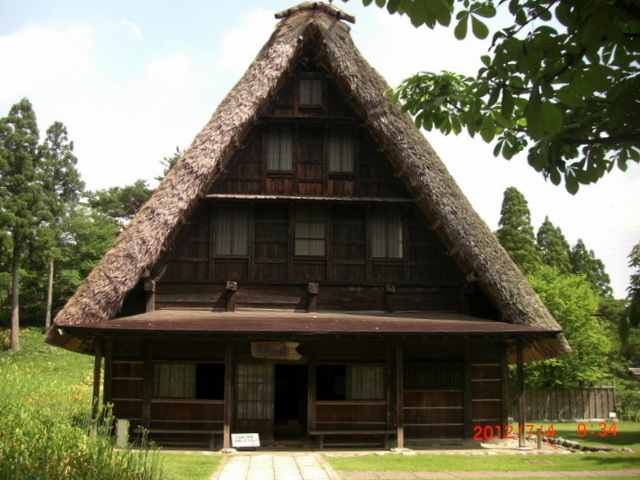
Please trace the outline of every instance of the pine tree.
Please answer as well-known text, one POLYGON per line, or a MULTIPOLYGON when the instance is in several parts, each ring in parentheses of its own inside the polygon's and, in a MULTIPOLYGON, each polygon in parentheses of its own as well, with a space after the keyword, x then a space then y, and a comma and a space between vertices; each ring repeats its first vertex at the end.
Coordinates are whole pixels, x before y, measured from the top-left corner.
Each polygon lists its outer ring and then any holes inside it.
POLYGON ((514 261, 525 274, 532 273, 542 264, 541 256, 537 249, 535 242, 534 230, 531 224, 531 216, 526 199, 515 187, 510 187, 505 190, 499 223, 499 228, 496 234, 499 241, 514 261))
POLYGON ((556 268, 562 274, 571 273, 572 269, 571 263, 569 255, 571 249, 560 228, 554 226, 547 216, 538 230, 536 238, 536 242, 541 255, 543 264, 556 268))
POLYGON ((35 114, 29 100, 25 98, 11 108, 7 117, 0 119, 0 203, 0 226, 11 235, 12 250, 11 255, 12 288, 11 299, 11 325, 10 350, 15 351, 20 350, 19 333, 19 300, 20 266, 31 244, 36 237, 37 228, 42 222, 50 220, 51 216, 44 202, 42 179, 39 170, 41 158, 38 146, 39 134, 35 114))
POLYGON ((40 237, 41 253, 48 269, 47 282, 47 294, 45 320, 45 329, 49 328, 51 323, 51 310, 53 298, 54 263, 61 255, 60 246, 63 242, 63 238, 65 218, 73 212, 77 204, 84 185, 76 168, 77 160, 73 152, 73 142, 69 141, 66 127, 60 122, 56 122, 47 129, 45 141, 42 146, 43 161, 42 165, 43 183, 45 198, 52 217, 51 221, 42 228, 40 237))
POLYGON ((593 250, 588 250, 583 242, 580 238, 570 252, 570 257, 572 268, 572 273, 585 276, 587 280, 595 288, 596 292, 603 296, 611 296, 613 292, 610 282, 610 278, 606 272, 604 263, 599 259, 596 258, 593 250))

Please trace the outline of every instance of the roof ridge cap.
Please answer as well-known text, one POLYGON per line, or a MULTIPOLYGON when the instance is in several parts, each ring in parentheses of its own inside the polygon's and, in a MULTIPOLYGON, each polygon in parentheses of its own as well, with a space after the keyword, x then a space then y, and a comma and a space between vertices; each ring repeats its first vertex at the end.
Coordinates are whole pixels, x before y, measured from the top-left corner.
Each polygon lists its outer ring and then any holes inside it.
POLYGON ((346 13, 333 5, 322 2, 309 2, 305 2, 282 11, 275 14, 275 19, 281 19, 286 18, 298 12, 309 11, 321 11, 335 18, 354 24, 356 20, 354 16, 346 13))

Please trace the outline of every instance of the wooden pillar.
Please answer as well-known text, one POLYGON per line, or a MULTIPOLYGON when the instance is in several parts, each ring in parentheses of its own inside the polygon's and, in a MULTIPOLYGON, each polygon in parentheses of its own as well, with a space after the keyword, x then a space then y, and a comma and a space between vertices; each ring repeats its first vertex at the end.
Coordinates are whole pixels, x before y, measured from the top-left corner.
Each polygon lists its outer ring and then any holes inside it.
POLYGON ((472 439, 473 435, 473 414, 472 381, 471 354, 471 347, 469 340, 465 340, 463 346, 463 429, 463 438, 466 440, 472 439))
POLYGON ((501 355, 501 392, 502 414, 502 426, 503 438, 506 434, 508 425, 509 409, 510 399, 508 385, 509 374, 508 371, 507 345, 503 343, 503 347, 501 355))
POLYGON ((523 343, 521 339, 518 339, 517 344, 516 360, 517 364, 517 379, 518 401, 518 428, 519 448, 525 447, 525 430, 526 426, 525 415, 525 399, 524 380, 523 357, 523 343))
POLYGON ((104 359, 104 369, 103 392, 103 404, 108 405, 106 404, 112 403, 112 388, 113 366, 113 339, 107 339, 105 341, 103 353, 104 359))
POLYGON ((95 356, 94 360, 93 383, 92 406, 92 418, 93 420, 97 419, 99 411, 100 401, 101 368, 102 364, 103 341, 100 337, 95 340, 95 356))
POLYGON ((144 361, 143 366, 144 372, 143 383, 142 426, 147 429, 150 429, 151 405, 151 400, 153 388, 153 345, 151 340, 147 340, 144 344, 144 361))
POLYGON ((314 342, 310 347, 307 357, 308 359, 308 377, 307 400, 307 433, 316 429, 316 409, 317 387, 317 342, 314 342))
POLYGON ((396 342, 395 351, 396 349, 396 369, 395 373, 396 387, 396 418, 397 440, 397 448, 400 449, 404 448, 404 431, 403 408, 403 392, 404 388, 403 383, 403 350, 400 342, 396 342))
POLYGON ((233 343, 227 342, 225 349, 225 374, 223 423, 223 449, 227 449, 231 448, 231 429, 233 416, 235 373, 234 369, 235 365, 233 360, 234 354, 233 343))

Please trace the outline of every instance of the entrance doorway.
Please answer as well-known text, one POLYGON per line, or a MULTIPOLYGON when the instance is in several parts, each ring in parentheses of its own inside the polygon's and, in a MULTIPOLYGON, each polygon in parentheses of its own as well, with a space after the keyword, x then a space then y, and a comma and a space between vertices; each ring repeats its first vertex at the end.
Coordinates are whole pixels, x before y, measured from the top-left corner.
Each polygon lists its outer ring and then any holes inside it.
POLYGON ((277 440, 293 440, 302 438, 306 435, 308 374, 306 365, 275 365, 274 425, 274 435, 277 440))

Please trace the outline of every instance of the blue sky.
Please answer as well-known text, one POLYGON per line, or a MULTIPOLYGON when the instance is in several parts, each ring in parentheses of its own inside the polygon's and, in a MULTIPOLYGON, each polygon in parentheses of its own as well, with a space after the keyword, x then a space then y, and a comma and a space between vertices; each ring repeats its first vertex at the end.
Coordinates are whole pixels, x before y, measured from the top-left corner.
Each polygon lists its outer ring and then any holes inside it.
MULTIPOLYGON (((0 116, 6 115, 12 105, 27 96, 33 104, 41 134, 56 119, 67 125, 79 162, 79 169, 89 189, 129 184, 141 177, 153 185, 153 178, 162 172, 161 159, 172 155, 177 146, 185 150, 271 34, 276 23, 273 14, 296 4, 297 0, 230 1, 168 0, 0 0, 0 116)), ((617 171, 572 197, 561 187, 552 186, 526 164, 526 155, 509 161, 492 156, 492 146, 462 134, 457 137, 425 134, 484 220, 496 230, 504 191, 509 185, 518 188, 528 200, 534 228, 538 228, 546 216, 561 229, 572 246, 579 238, 605 262, 617 297, 624 298, 631 270, 627 268, 627 255, 640 238, 640 167, 633 164, 625 174, 617 171)), ((393 17, 373 6, 364 8, 359 0, 351 0, 346 4, 336 0, 335 5, 356 16, 351 35, 364 56, 393 86, 419 70, 447 70, 474 75, 489 44, 475 40, 456 41, 450 29, 414 29, 405 18, 393 17)))

